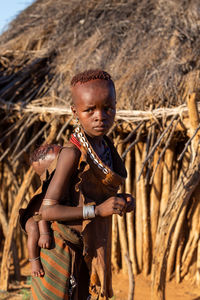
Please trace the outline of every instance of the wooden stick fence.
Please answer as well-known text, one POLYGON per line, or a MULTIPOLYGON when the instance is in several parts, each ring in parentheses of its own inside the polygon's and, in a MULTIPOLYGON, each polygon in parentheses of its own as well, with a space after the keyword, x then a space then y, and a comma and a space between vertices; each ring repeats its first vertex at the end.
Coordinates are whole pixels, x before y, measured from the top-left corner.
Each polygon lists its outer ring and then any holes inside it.
MULTIPOLYGON (((125 272, 127 268, 125 258, 128 252, 131 263, 132 271, 135 276, 141 272, 146 276, 151 272, 152 280, 152 300, 165 299, 165 282, 175 276, 177 283, 189 274, 191 265, 195 263, 196 268, 195 279, 198 286, 200 281, 199 267, 200 263, 199 222, 199 193, 197 189, 200 179, 199 132, 198 110, 200 106, 196 104, 196 96, 192 94, 188 99, 188 108, 184 105, 178 108, 170 109, 159 109, 147 112, 125 111, 117 111, 117 118, 120 122, 115 124, 109 134, 118 148, 120 154, 123 158, 128 172, 128 177, 123 190, 136 196, 136 211, 121 217, 113 216, 112 263, 114 271, 122 267, 125 272), (165 126, 160 122, 165 115, 165 126), (187 122, 194 116, 192 124, 187 122), (184 147, 189 140, 188 146, 184 147), (177 159, 181 154, 181 159, 177 159)), ((4 249, 1 267, 1 290, 7 290, 9 286, 9 258, 11 253, 14 228, 17 226, 17 211, 25 202, 24 193, 29 194, 34 185, 35 175, 27 168, 19 169, 19 161, 28 161, 26 152, 33 148, 41 136, 46 136, 45 141, 50 143, 65 142, 72 129, 71 111, 64 108, 48 107, 44 108, 32 105, 28 105, 22 108, 18 105, 10 103, 9 109, 22 114, 22 118, 17 120, 14 124, 4 131, 4 137, 0 136, 2 143, 0 148, 2 159, 0 166, 0 198, 2 203, 0 213, 0 221, 3 227, 8 229, 4 244, 4 249), (16 140, 11 146, 15 156, 11 157, 10 150, 5 154, 7 139, 15 136, 18 125, 21 126, 25 121, 28 127, 23 137, 16 140), (36 133, 28 143, 23 142, 29 130, 36 133), (5 166, 9 166, 8 160, 12 167, 6 169, 10 179, 12 171, 12 180, 8 180, 4 172, 5 166), (7 207, 8 201, 15 204, 9 214, 7 207), (8 196, 8 190, 13 191, 13 195, 8 196), (31 112, 32 118, 27 117, 31 112), (59 114, 59 123, 57 117, 54 117, 59 114), (5 220, 9 216, 9 222, 5 220), (64 115, 63 122, 60 121, 64 115)), ((8 103, 0 101, 4 108, 8 109, 8 103)))

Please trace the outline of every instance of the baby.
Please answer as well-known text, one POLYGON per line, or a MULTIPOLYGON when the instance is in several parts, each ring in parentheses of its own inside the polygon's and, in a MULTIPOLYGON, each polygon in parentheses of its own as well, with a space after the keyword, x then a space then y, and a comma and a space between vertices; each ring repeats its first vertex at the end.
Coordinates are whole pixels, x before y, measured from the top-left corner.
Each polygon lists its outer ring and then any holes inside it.
MULTIPOLYGON (((42 191, 38 194, 33 197, 28 205, 26 209, 20 209, 20 222, 23 228, 26 232, 28 236, 27 244, 28 248, 29 260, 31 264, 31 272, 32 276, 40 277, 44 275, 44 271, 40 259, 40 248, 50 248, 51 244, 51 234, 50 223, 43 220, 36 222, 33 217, 35 213, 39 211, 44 196, 49 182, 47 182, 42 191)), ((30 162, 33 167, 35 171, 40 177, 45 174, 45 172, 51 164, 57 157, 59 152, 62 147, 58 145, 50 145, 46 144, 46 145, 41 146, 34 151, 30 158, 30 162)))

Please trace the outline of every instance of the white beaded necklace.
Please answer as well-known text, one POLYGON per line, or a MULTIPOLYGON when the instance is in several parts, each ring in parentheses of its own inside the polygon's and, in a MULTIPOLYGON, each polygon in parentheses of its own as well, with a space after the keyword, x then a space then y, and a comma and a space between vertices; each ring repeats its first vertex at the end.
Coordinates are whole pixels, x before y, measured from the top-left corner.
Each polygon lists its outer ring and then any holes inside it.
POLYGON ((87 152, 94 163, 95 164, 99 167, 98 168, 102 170, 104 174, 108 174, 109 172, 109 170, 105 167, 103 166, 101 162, 99 162, 99 159, 94 151, 90 145, 85 135, 81 130, 79 126, 77 126, 75 130, 75 133, 73 133, 76 138, 78 138, 78 139, 83 146, 87 151, 87 152))

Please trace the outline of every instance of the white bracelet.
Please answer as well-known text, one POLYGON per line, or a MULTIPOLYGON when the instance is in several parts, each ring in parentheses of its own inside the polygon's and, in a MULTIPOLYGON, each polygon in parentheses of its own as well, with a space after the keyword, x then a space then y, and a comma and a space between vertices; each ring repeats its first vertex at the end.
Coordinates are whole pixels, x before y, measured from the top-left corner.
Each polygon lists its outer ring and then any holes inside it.
POLYGON ((95 217, 95 206, 91 205, 84 205, 83 208, 83 219, 90 219, 95 217))

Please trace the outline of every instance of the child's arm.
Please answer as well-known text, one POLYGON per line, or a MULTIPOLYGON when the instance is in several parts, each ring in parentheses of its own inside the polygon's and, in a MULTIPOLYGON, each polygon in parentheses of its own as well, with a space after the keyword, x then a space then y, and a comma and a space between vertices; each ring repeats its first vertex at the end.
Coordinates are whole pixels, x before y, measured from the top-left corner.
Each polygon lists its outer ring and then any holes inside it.
MULTIPOLYGON (((44 199, 50 199, 59 201, 62 197, 69 189, 70 179, 77 170, 78 165, 80 156, 80 151, 75 148, 64 148, 61 152, 58 161, 55 173, 50 183, 45 196, 44 199)), ((79 220, 83 219, 83 207, 69 207, 62 205, 56 204, 54 205, 42 206, 41 212, 43 220, 49 220, 53 221, 55 220, 60 221, 64 221, 79 220)), ((126 201, 120 197, 111 197, 103 203, 95 208, 95 215, 105 217, 114 214, 120 214, 126 205, 126 201)))

